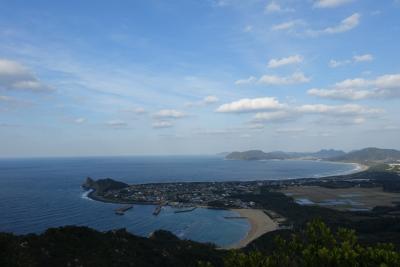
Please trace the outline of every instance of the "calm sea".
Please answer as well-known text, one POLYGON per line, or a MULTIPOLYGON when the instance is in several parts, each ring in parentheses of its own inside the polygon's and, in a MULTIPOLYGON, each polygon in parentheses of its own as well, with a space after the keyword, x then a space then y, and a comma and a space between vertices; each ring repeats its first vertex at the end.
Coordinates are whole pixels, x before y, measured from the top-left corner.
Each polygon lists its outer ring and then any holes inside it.
POLYGON ((247 234, 250 226, 246 220, 225 219, 224 217, 237 215, 233 212, 202 209, 197 209, 193 212, 175 214, 172 208, 164 207, 159 216, 152 216, 153 206, 137 205, 123 216, 114 215, 115 204, 97 202, 86 198, 80 186, 88 175, 95 179, 108 177, 129 183, 168 182, 179 181, 218 181, 280 179, 324 176, 354 172, 357 166, 349 164, 309 161, 231 161, 215 156, 175 156, 155 157, 148 157, 96 157, 62 158, 10 159, 0 159, 0 231, 12 232, 20 234, 35 232, 41 232, 50 227, 69 225, 89 226, 99 230, 106 230, 124 228, 137 235, 146 236, 158 229, 168 230, 182 238, 205 242, 212 242, 222 246, 237 242, 247 234))

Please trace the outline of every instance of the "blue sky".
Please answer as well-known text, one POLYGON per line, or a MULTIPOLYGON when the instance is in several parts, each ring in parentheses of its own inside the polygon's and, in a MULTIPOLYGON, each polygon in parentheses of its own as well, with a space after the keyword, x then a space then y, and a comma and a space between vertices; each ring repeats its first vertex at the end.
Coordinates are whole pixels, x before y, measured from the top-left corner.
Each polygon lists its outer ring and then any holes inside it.
POLYGON ((0 157, 27 156, 137 155, 146 154, 207 154, 225 151, 252 149, 298 151, 312 151, 327 147, 348 150, 372 146, 400 149, 399 139, 400 129, 400 2, 395 0, 286 0, 278 1, 250 0, 98 1, 0 1, 0 157))

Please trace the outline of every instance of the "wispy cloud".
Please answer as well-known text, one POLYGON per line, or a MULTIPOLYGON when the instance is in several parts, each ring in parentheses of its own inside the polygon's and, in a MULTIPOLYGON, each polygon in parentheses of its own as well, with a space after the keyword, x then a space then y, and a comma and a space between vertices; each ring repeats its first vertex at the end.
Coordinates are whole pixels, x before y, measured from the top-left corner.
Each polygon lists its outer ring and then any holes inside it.
POLYGON ((268 68, 276 68, 288 65, 297 64, 303 62, 303 57, 300 55, 295 55, 291 56, 278 59, 271 59, 268 63, 268 68))
POLYGON ((236 85, 244 85, 253 83, 257 81, 257 78, 253 76, 249 76, 251 77, 244 79, 240 79, 236 81, 235 82, 236 85))
POLYGON ((292 20, 284 22, 277 24, 272 25, 271 30, 276 31, 289 31, 299 26, 301 26, 305 25, 305 22, 302 20, 298 19, 296 20, 292 20))
POLYGON ((219 101, 218 97, 217 97, 213 95, 211 95, 204 97, 202 100, 194 102, 190 102, 186 103, 185 104, 186 107, 197 107, 209 105, 217 103, 219 101))
POLYGON ((111 120, 106 122, 106 125, 109 127, 116 129, 122 129, 127 127, 128 125, 128 123, 122 120, 117 119, 115 120, 111 120))
POLYGON ((166 128, 170 128, 173 127, 173 123, 169 121, 155 121, 154 123, 153 121, 152 127, 158 129, 166 128))
POLYGON ((330 60, 329 65, 331 68, 335 68, 340 67, 351 64, 352 63, 356 63, 369 62, 374 60, 374 59, 373 55, 369 54, 364 54, 362 55, 355 55, 352 59, 340 60, 333 60, 335 59, 330 60))
POLYGON ((186 116, 186 114, 180 111, 172 109, 162 109, 164 110, 160 110, 154 114, 154 117, 160 119, 177 119, 182 118, 186 116))
MULTIPOLYGON (((246 79, 242 79, 235 81, 235 85, 245 85, 254 84, 269 85, 280 86, 298 84, 311 82, 311 78, 306 76, 303 72, 298 71, 288 76, 271 75, 267 74, 262 76, 258 79, 256 77, 252 76, 246 79)), ((275 61, 271 63, 271 60, 269 64, 270 65, 275 67, 291 64, 293 64, 296 62, 289 62, 291 61, 295 61, 298 59, 294 58, 295 59, 283 59, 283 61, 275 61)))
POLYGON ((259 80, 260 85, 261 84, 268 85, 289 85, 310 82, 311 78, 304 75, 304 73, 300 72, 296 72, 289 76, 265 75, 263 75, 259 80))
POLYGON ((77 118, 73 121, 78 124, 82 124, 86 122, 88 120, 86 118, 80 117, 81 118, 77 118))
POLYGON ((400 97, 400 74, 388 74, 380 76, 375 79, 365 79, 361 78, 349 79, 342 81, 327 89, 323 88, 315 88, 308 90, 308 94, 313 96, 317 96, 323 98, 335 99, 344 100, 358 100, 370 98, 396 98, 400 97))
POLYGON ((319 8, 333 8, 344 5, 355 1, 353 0, 316 0, 314 3, 314 7, 319 8))
POLYGON ((263 98, 255 98, 251 99, 247 98, 221 105, 216 111, 222 113, 242 113, 258 111, 269 110, 273 110, 280 109, 285 106, 279 102, 276 98, 270 97, 265 97, 263 98))
POLYGON ((23 91, 38 92, 42 93, 54 91, 55 89, 41 82, 29 69, 18 62, 6 59, 0 59, 0 89, 3 88, 7 90, 14 91, 23 91))
POLYGON ((295 9, 287 7, 283 7, 278 3, 275 1, 271 1, 273 2, 270 2, 266 5, 265 10, 266 13, 277 13, 290 12, 294 12, 295 10, 295 9))
POLYGON ((358 26, 360 22, 361 15, 359 13, 355 13, 350 16, 344 19, 337 25, 325 28, 325 29, 320 30, 316 30, 310 29, 306 31, 306 34, 312 36, 317 36, 325 34, 336 34, 346 32, 351 30, 358 26))

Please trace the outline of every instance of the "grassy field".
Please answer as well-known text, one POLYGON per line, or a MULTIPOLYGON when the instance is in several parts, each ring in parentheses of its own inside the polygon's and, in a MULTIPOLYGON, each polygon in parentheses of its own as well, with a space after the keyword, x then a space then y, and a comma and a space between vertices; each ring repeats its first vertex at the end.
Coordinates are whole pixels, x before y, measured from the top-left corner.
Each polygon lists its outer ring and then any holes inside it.
POLYGON ((366 188, 357 187, 345 188, 339 188, 335 189, 317 186, 290 186, 279 191, 287 195, 292 197, 300 203, 313 204, 335 209, 342 210, 365 209, 370 210, 377 206, 394 206, 400 202, 400 193, 384 192, 382 187, 366 188))

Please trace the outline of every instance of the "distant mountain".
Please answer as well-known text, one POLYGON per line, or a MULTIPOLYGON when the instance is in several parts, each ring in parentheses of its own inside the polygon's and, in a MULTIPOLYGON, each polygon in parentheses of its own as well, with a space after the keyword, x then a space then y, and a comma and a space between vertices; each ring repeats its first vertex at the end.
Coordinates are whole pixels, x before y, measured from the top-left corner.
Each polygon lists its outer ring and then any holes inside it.
POLYGON ((309 154, 313 156, 321 159, 325 159, 342 156, 346 154, 344 151, 331 149, 323 149, 317 152, 309 154))
POLYGON ((329 149, 329 150, 324 149, 317 152, 283 152, 279 151, 273 152, 264 152, 260 150, 252 150, 241 152, 233 152, 226 155, 226 159, 243 160, 258 160, 279 159, 281 160, 286 159, 298 159, 302 158, 315 159, 325 159, 342 156, 346 154, 345 152, 338 150, 329 149))
POLYGON ((350 152, 344 155, 332 158, 331 160, 340 161, 357 162, 361 163, 376 162, 388 162, 400 160, 400 151, 392 149, 369 148, 364 149, 350 152))
POLYGON ((271 152, 267 153, 260 150, 248 150, 250 151, 239 152, 235 152, 229 153, 226 157, 226 159, 239 160, 259 160, 278 159, 287 159, 291 158, 291 156, 283 152, 271 152))
POLYGON ((232 152, 222 152, 215 154, 218 156, 224 156, 224 157, 231 153, 232 152))

